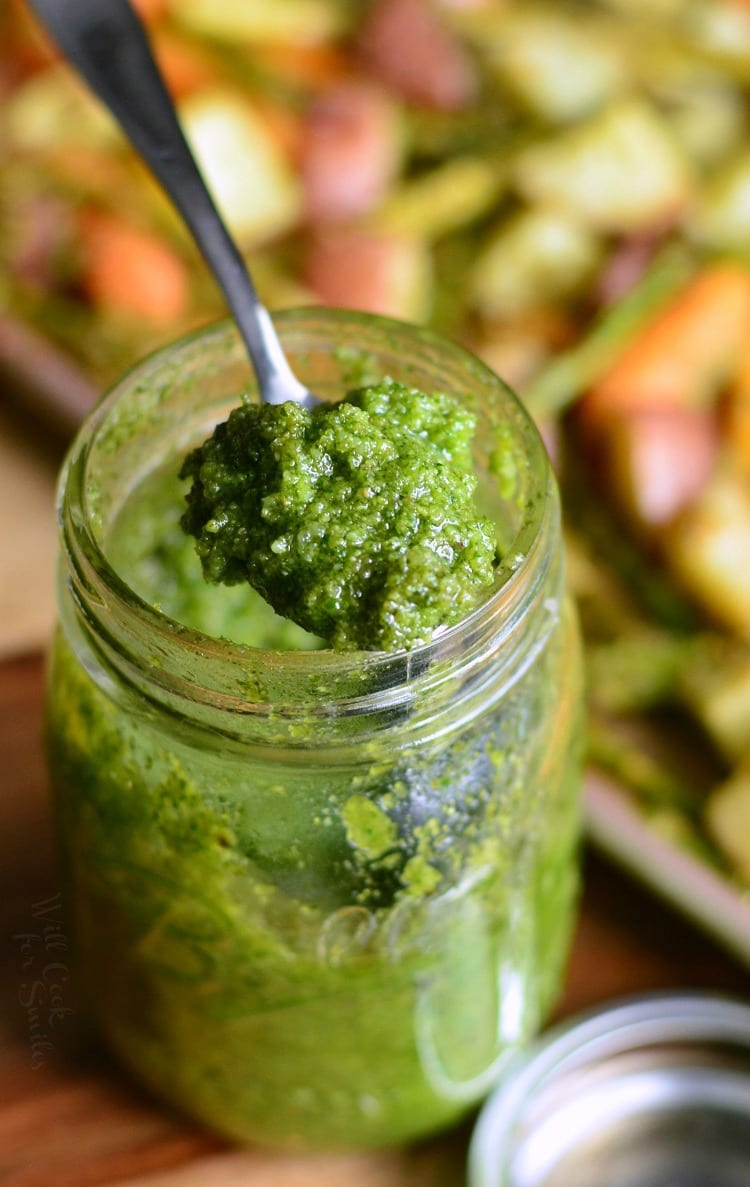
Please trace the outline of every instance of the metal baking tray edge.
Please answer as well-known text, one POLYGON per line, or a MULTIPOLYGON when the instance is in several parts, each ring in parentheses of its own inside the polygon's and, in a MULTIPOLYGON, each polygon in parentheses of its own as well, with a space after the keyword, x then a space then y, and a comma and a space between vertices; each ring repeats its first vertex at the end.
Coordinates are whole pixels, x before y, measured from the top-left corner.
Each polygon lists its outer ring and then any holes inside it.
POLYGON ((703 928, 750 968, 750 891, 744 892, 691 854, 678 848, 649 827, 628 792, 597 770, 589 769, 586 774, 584 789, 584 811, 588 838, 600 849, 703 928))

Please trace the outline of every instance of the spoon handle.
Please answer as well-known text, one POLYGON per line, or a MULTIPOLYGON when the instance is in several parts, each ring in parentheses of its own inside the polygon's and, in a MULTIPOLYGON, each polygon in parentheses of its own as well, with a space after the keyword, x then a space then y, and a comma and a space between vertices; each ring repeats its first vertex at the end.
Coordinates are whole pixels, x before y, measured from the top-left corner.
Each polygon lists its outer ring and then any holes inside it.
POLYGON ((276 404, 292 399, 309 404, 313 399, 290 370, 269 315, 260 300, 238 250, 219 215, 184 136, 173 105, 151 51, 145 31, 128 0, 28 0, 31 7, 60 49, 110 111, 177 207, 227 299, 254 366, 263 401, 276 404))

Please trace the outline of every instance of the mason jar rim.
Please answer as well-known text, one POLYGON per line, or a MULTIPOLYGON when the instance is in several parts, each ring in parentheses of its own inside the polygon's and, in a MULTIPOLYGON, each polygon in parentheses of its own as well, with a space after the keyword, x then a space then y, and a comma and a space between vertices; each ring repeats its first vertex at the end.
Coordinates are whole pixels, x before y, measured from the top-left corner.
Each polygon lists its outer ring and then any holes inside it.
POLYGON ((468 1151, 469 1187, 513 1187, 507 1174, 517 1150, 516 1138, 526 1116, 546 1090, 578 1072, 605 1066, 619 1056, 653 1048, 664 1051, 676 1044, 687 1047, 708 1043, 740 1047, 750 1053, 750 1006, 736 998, 710 992, 668 990, 619 999, 605 1007, 587 1010, 555 1026, 524 1052, 518 1052, 506 1066, 500 1083, 481 1108, 468 1151))
MULTIPOLYGON (((118 650, 114 640, 107 646, 108 624, 116 621, 134 637, 140 637, 160 658, 153 674, 156 682, 177 690, 183 673, 172 669, 177 653, 189 654, 194 667, 190 694, 199 699, 207 689, 212 706, 218 707, 219 690, 195 678, 203 667, 218 663, 227 666, 261 662, 271 670, 303 681, 314 676, 313 685, 367 670, 369 690, 365 698, 370 706, 379 694, 390 701, 394 689, 429 670, 436 660, 462 656, 468 644, 492 636, 499 645, 516 630, 545 582, 545 543, 554 530, 559 512, 555 483, 538 430, 518 398, 490 368, 464 348, 428 329, 377 315, 313 306, 275 312, 272 319, 280 333, 312 327, 380 329, 385 334, 440 351, 442 355, 488 382, 510 403, 523 428, 524 444, 540 496, 529 500, 522 522, 498 568, 499 578, 492 592, 458 623, 441 630, 428 642, 400 652, 265 650, 204 634, 182 624, 156 609, 132 589, 109 561, 92 528, 88 468, 110 415, 126 394, 156 378, 167 363, 171 367, 199 344, 205 348, 224 341, 228 348, 243 350, 235 325, 225 320, 200 328, 164 346, 137 362, 108 390, 81 427, 65 459, 58 488, 58 515, 67 551, 77 572, 71 584, 78 610, 104 650, 118 650)), ((229 691, 223 696, 224 707, 236 712, 250 712, 263 706, 229 691)), ((248 380, 253 380, 248 360, 248 380)))

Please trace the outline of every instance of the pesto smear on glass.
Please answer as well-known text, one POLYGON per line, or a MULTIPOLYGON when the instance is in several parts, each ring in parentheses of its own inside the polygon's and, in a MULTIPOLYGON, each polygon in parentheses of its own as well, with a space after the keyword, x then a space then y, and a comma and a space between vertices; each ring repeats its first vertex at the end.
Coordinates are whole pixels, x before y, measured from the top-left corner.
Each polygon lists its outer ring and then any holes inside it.
POLYGON ((338 649, 397 651, 428 642, 437 628, 455 624, 470 612, 494 579, 496 541, 492 523, 477 511, 471 452, 476 417, 448 394, 428 394, 387 379, 379 384, 352 392, 339 404, 322 404, 310 410, 291 402, 279 405, 245 403, 185 460, 181 476, 193 480, 181 526, 194 537, 205 577, 211 583, 250 583, 278 613, 338 649))

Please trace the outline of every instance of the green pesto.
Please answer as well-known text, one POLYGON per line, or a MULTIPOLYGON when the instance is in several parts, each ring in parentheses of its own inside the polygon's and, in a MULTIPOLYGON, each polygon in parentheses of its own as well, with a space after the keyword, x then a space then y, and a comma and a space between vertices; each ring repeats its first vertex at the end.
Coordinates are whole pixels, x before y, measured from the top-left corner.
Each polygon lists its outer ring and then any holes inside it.
POLYGON ((454 1122, 487 1091, 510 1048, 534 1035, 559 990, 575 904, 578 824, 578 755, 574 682, 564 705, 553 713, 551 689, 571 679, 570 640, 525 675, 503 714, 486 716, 426 747, 416 743, 395 756, 389 730, 353 764, 331 764, 329 754, 286 766, 236 751, 221 738, 193 736, 120 688, 120 704, 96 684, 60 635, 53 654, 48 735, 73 932, 89 1009, 112 1050, 154 1091, 233 1139, 293 1146, 382 1146, 413 1139, 454 1122))
POLYGON ((457 623, 471 611, 494 580, 496 541, 492 525, 476 508, 471 446, 475 428, 475 416, 447 394, 427 394, 386 379, 378 385, 353 391, 342 403, 321 405, 310 411, 292 402, 276 406, 245 403, 186 459, 181 475, 192 480, 182 527, 194 537, 206 580, 212 583, 249 583, 281 615, 340 649, 395 651, 429 641, 436 629, 457 623))

